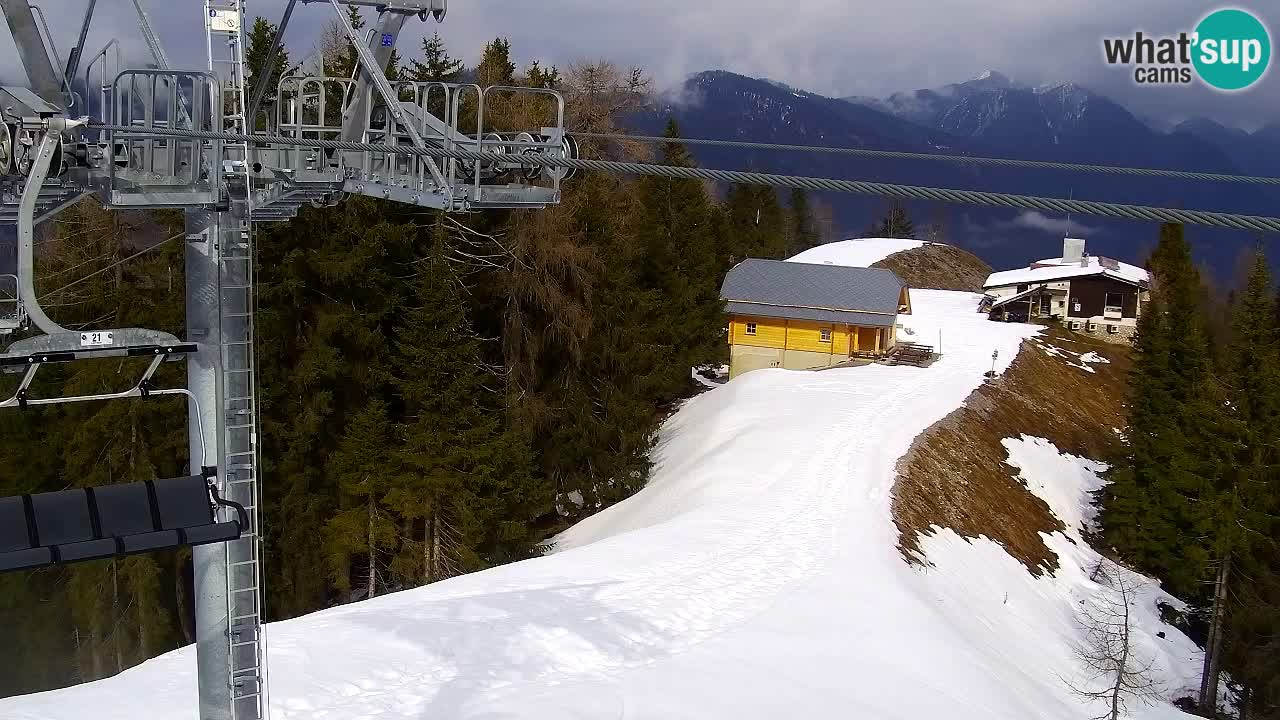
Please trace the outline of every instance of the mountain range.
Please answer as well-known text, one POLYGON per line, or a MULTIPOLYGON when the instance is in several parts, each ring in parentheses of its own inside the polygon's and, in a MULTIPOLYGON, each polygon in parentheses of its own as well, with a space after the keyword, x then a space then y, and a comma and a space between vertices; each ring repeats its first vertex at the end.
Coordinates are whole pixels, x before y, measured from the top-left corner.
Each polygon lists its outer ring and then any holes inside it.
MULTIPOLYGON (((1203 119, 1186 121, 1165 132, 1140 119, 1118 102, 1073 82, 1028 88, 993 70, 964 83, 895 93, 885 98, 830 98, 770 80, 751 78, 724 71, 707 71, 689 77, 682 87, 628 120, 633 130, 657 134, 673 116, 685 137, 710 138, 977 156, 1280 176, 1280 121, 1251 133, 1203 119)), ((1274 215, 1280 191, 1268 186, 1182 181, 1091 173, 1013 169, 966 164, 694 146, 694 154, 704 166, 932 186, 1274 215)), ((942 222, 947 241, 972 250, 999 268, 1054 254, 1065 232, 1086 237, 1091 252, 1139 262, 1155 241, 1157 229, 1151 224, 955 205, 946 208, 916 203, 909 206, 917 223, 942 222)), ((1256 240, 1245 233, 1196 228, 1188 232, 1199 257, 1222 275, 1232 272, 1239 254, 1256 240)), ((822 199, 833 208, 840 235, 859 235, 889 203, 883 199, 831 193, 822 199)))

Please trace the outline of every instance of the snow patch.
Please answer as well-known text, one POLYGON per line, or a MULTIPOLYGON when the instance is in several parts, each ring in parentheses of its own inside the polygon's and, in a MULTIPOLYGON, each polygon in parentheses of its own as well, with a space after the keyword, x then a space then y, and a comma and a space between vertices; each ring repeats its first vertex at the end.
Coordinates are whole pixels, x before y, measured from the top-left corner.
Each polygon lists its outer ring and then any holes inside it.
MULTIPOLYGON (((1045 540, 1063 561, 1054 576, 1035 578, 993 541, 968 542, 946 529, 920 542, 932 566, 923 570, 902 560, 890 507, 897 466, 916 436, 956 408, 982 383, 995 349, 1003 372, 1036 326, 990 322, 976 310, 980 294, 920 290, 913 294, 914 314, 903 321, 928 342, 942 334, 942 357, 929 368, 877 365, 812 372, 775 369, 752 372, 687 401, 660 430, 651 481, 640 493, 562 532, 546 556, 269 625, 270 699, 275 720, 604 717, 762 720, 778 716, 972 720, 1076 720, 1089 714, 1061 680, 1079 669, 1071 653, 1079 598, 1095 589, 1084 570, 1097 553, 1059 533, 1045 540)), ((103 681, 35 695, 0 699, 0 716, 8 720, 197 720, 194 647, 186 647, 103 681)), ((1049 496, 1055 511, 1084 522, 1086 511, 1068 507, 1098 481, 1078 458, 1053 459, 1048 447, 1022 439, 1010 449, 1028 484, 1049 496)), ((1170 627, 1156 640, 1158 587, 1148 582, 1141 602, 1142 637, 1171 686, 1182 682, 1197 656, 1193 645, 1170 627)), ((1139 714, 1139 720, 1180 717, 1164 704, 1139 714)))
MULTIPOLYGON (((1056 346, 1038 338, 1031 342, 1047 354, 1061 359, 1068 365, 1092 374, 1097 372, 1090 364, 1110 364, 1109 360, 1095 352, 1079 353, 1056 346)), ((1065 338, 1055 338, 1056 342, 1065 338)))
POLYGON ((1127 717, 1143 720, 1187 717, 1168 703, 1195 692, 1202 653, 1190 639, 1160 619, 1159 603, 1181 608, 1185 604, 1161 590, 1157 581, 1111 564, 1085 542, 1081 532, 1090 530, 1096 515, 1092 495, 1106 483, 1098 474, 1109 469, 1104 463, 1063 453, 1047 440, 1026 435, 1001 441, 1009 454, 1008 463, 1019 470, 1019 478, 1063 523, 1067 531, 1041 535, 1049 548, 1059 557, 1059 568, 1050 576, 1033 577, 988 537, 970 541, 945 528, 921 539, 921 550, 929 562, 927 574, 948 607, 968 607, 975 618, 954 628, 974 643, 992 640, 992 632, 998 633, 1002 663, 1035 670, 1020 678, 1022 695, 1037 708, 1026 717, 1059 717, 1056 706, 1075 703, 1079 717, 1102 715, 1102 702, 1083 699, 1067 686, 1092 687, 1097 681, 1074 652, 1084 641, 1084 610, 1112 591, 1090 576, 1101 561, 1137 587, 1132 606, 1134 647, 1138 656, 1149 662, 1166 702, 1145 705, 1134 700, 1127 717))
POLYGON ((1059 452, 1049 440, 1024 435, 1019 439, 1006 438, 1002 443, 1009 455, 1008 464, 1020 471, 1019 477, 1030 491, 1045 502, 1053 513, 1067 528, 1068 537, 1082 541, 1081 531, 1093 533, 1096 510, 1093 504, 1093 494, 1106 484, 1098 475, 1110 469, 1107 464, 1059 452))
POLYGON ((925 242, 916 240, 889 238, 863 238, 845 240, 825 244, 804 251, 788 259, 787 262, 795 262, 817 264, 830 264, 854 267, 867 267, 896 253, 922 246, 925 242))

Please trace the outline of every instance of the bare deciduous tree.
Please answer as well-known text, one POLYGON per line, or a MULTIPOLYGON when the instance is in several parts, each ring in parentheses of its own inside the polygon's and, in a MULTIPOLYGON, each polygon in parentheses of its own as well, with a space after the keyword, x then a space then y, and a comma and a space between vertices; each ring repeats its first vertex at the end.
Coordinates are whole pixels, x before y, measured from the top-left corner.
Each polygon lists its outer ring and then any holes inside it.
MULTIPOLYGON (((559 88, 565 96, 567 112, 566 125, 574 132, 614 134, 622 132, 620 123, 625 115, 640 110, 650 99, 652 80, 638 67, 623 69, 606 60, 571 62, 565 72, 559 88)), ((623 141, 609 148, 614 156, 629 160, 646 160, 652 158, 652 149, 642 144, 623 141)), ((583 155, 587 157, 600 156, 600 141, 587 139, 583 143, 583 155)))
POLYGON ((1081 624, 1084 631, 1084 640, 1076 649, 1076 655, 1084 663, 1090 676, 1082 687, 1067 683, 1074 692, 1086 698, 1108 701, 1108 710, 1093 720, 1118 720, 1126 710, 1127 702, 1134 699, 1147 703, 1159 699, 1160 689, 1152 674, 1152 659, 1143 657, 1134 642, 1131 608, 1134 601, 1136 585, 1125 570, 1101 559, 1090 573, 1090 578, 1104 587, 1100 596, 1086 600, 1081 624))

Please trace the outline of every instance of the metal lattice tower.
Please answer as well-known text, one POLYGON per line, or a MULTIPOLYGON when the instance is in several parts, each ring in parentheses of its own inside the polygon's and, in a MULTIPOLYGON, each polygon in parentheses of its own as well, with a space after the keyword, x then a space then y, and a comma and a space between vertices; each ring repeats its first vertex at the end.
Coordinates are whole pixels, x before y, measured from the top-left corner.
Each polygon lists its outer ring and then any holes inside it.
MULTIPOLYGON (((206 66, 198 70, 174 68, 140 1, 131 0, 155 68, 121 70, 119 41, 114 39, 95 54, 83 48, 97 1, 87 0, 78 43, 65 63, 42 36, 29 0, 0 0, 0 5, 28 75, 29 87, 0 85, 0 102, 8 111, 0 119, 0 222, 17 225, 20 252, 17 276, 0 277, 0 354, 11 368, 29 363, 18 396, 0 402, 0 408, 174 394, 187 396, 191 474, 207 479, 213 519, 242 507, 239 539, 192 547, 200 720, 259 720, 268 716, 266 649, 262 620, 261 487, 254 345, 254 224, 288 221, 304 206, 327 206, 353 193, 447 211, 544 207, 558 202, 566 170, 531 168, 502 159, 523 152, 573 158, 577 151, 564 129, 564 101, 557 92, 538 88, 484 88, 471 84, 390 82, 383 69, 406 20, 444 19, 447 0, 301 0, 329 6, 360 58, 353 76, 340 78, 285 75, 272 93, 259 86, 249 104, 245 59, 245 0, 203 0, 206 66), (108 208, 184 210, 187 340, 140 327, 69 332, 45 314, 34 291, 35 227, 89 194, 108 208), (93 356, 155 356, 142 380, 128 392, 89 397, 26 399, 36 371, 53 350, 62 362, 93 356), (271 137, 332 139, 480 153, 472 162, 363 150, 324 152, 291 145, 244 141, 264 120, 271 137), (488 99, 521 94, 543 109, 541 128, 500 130, 485 116, 488 99), (165 360, 186 361, 187 388, 153 388, 153 372, 165 360), (368 37, 359 37, 345 20, 348 6, 372 7, 379 15, 368 37), (242 139, 166 136, 172 131, 229 133, 242 139), (28 337, 31 325, 46 334, 28 337)), ((290 0, 273 45, 277 49, 297 0, 290 0)))
MULTIPOLYGON (((259 464, 254 339, 252 194, 249 190, 249 149, 246 143, 222 142, 220 160, 229 188, 244 188, 228 199, 239 206, 217 213, 217 245, 212 251, 216 258, 218 295, 217 318, 221 444, 221 489, 224 497, 244 505, 250 520, 250 528, 240 539, 224 544, 227 623, 227 660, 231 720, 258 720, 265 715, 266 687, 265 640, 262 624, 262 577, 259 511, 262 495, 258 479, 259 464)), ((244 0, 207 0, 204 10, 209 71, 216 77, 224 130, 247 135, 252 129, 247 119, 244 59, 244 0)))

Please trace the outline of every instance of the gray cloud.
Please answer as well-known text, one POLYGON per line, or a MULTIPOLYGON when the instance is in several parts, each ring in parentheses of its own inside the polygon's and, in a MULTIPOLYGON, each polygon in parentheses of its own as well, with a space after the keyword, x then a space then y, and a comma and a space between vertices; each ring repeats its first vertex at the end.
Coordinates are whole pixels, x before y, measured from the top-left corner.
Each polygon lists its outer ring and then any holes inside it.
MULTIPOLYGON (((601 57, 645 67, 662 86, 672 87, 693 71, 715 68, 768 77, 823 94, 881 96, 897 90, 936 86, 970 78, 991 67, 1027 84, 1074 81, 1113 97, 1143 116, 1169 123, 1199 114, 1248 129, 1280 120, 1280 72, 1273 69, 1261 83, 1245 93, 1223 94, 1201 87, 1154 88, 1135 86, 1128 71, 1104 65, 1100 39, 1134 32, 1170 33, 1189 28, 1214 5, 1202 0, 1076 0, 1059 4, 1018 0, 790 0, 650 0, 644 3, 613 3, 596 0, 545 0, 536 3, 505 0, 455 0, 440 30, 453 53, 473 61, 488 38, 509 36, 518 60, 563 63, 576 58, 601 57)), ((198 0, 144 0, 175 64, 196 68, 205 62, 198 0)), ((88 45, 94 51, 111 37, 119 37, 136 60, 146 58, 129 0, 100 0, 97 21, 88 45)), ((332 11, 324 4, 299 5, 287 40, 295 59, 308 53, 332 11)), ((43 0, 63 53, 71 43, 86 0, 43 0)), ((411 22, 401 48, 415 51, 422 36, 437 28, 434 22, 411 22)), ((277 22, 286 0, 254 0, 251 11, 277 22)), ((0 32, 0 73, 14 66, 14 53, 6 33, 0 32)), ((1280 12, 1263 12, 1256 0, 1252 9, 1270 23, 1273 39, 1280 42, 1280 12)))
POLYGON ((1038 211, 1023 211, 1014 220, 1006 223, 1000 223, 1003 228, 1011 229, 1026 228, 1045 231, 1062 236, 1086 236, 1098 232, 1098 228, 1090 226, 1072 219, 1050 217, 1038 211))

